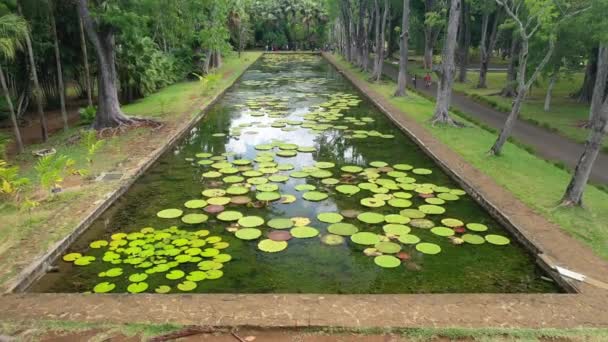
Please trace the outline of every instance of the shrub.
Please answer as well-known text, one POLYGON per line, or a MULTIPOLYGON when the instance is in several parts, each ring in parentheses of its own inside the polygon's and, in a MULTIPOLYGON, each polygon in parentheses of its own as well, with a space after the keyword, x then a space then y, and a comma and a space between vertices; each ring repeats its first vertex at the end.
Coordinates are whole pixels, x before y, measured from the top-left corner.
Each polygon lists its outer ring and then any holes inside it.
POLYGON ((88 106, 79 109, 80 120, 82 124, 88 125, 92 124, 95 118, 97 109, 95 106, 88 106))
POLYGON ((8 163, 3 160, 0 160, 0 195, 4 196, 8 196, 16 198, 21 190, 29 183, 29 179, 24 177, 19 176, 19 166, 9 166, 8 163))
POLYGON ((48 155, 40 158, 35 167, 38 177, 38 181, 41 188, 50 191, 53 195, 61 189, 61 183, 63 182, 63 178, 67 171, 69 169, 74 166, 74 161, 66 156, 54 154, 55 155, 48 155))

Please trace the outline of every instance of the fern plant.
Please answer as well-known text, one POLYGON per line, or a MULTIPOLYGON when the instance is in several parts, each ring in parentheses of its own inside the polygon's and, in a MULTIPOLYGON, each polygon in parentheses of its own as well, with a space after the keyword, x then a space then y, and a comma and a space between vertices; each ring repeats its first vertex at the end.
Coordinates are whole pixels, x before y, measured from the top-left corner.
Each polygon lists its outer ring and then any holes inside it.
POLYGON ((12 197, 17 198, 20 191, 29 183, 29 179, 24 177, 20 177, 19 172, 19 166, 11 166, 5 161, 0 159, 0 195, 12 197))
POLYGON ((41 188, 48 191, 53 195, 61 189, 61 184, 63 181, 64 176, 68 169, 75 164, 73 160, 64 155, 55 155, 43 156, 39 159, 35 167, 38 177, 38 181, 41 188))
POLYGON ((82 130, 81 133, 81 139, 83 147, 87 150, 87 157, 86 157, 88 164, 92 164, 93 160, 93 156, 102 148, 105 143, 105 140, 98 139, 96 130, 82 130))

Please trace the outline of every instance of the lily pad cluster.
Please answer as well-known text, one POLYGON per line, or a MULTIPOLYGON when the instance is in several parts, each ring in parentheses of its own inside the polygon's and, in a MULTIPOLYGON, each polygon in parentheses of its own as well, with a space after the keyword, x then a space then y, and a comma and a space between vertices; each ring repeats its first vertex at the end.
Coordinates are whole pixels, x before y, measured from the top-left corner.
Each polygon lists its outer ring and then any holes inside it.
POLYGON ((101 281, 90 290, 96 293, 106 293, 115 290, 120 280, 128 280, 127 291, 131 293, 136 293, 154 291, 158 293, 167 293, 176 289, 180 291, 193 291, 197 286, 198 282, 217 279, 223 276, 222 267, 233 258, 223 251, 230 246, 219 236, 210 234, 209 230, 204 229, 192 231, 172 227, 164 229, 157 229, 150 227, 143 228, 138 232, 124 233, 120 232, 112 234, 108 240, 98 240, 90 243, 90 253, 99 256, 85 255, 76 252, 63 255, 63 261, 72 263, 76 266, 87 266, 94 262, 103 263, 108 268, 97 275, 101 281), (155 283, 162 283, 153 289, 149 285, 148 280, 155 277, 155 283), (193 270, 189 272, 185 272, 186 267, 193 270))

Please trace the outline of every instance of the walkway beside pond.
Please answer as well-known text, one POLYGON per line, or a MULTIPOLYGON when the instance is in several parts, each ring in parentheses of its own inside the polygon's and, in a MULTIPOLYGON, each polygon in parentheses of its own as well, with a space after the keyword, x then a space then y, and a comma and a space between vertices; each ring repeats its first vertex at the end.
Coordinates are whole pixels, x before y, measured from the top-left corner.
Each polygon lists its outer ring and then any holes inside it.
MULTIPOLYGON (((538 155, 548 160, 562 162, 570 169, 574 169, 583 150, 583 145, 558 134, 520 119, 516 124, 512 134, 513 138, 533 148, 538 155)), ((475 101, 460 92, 452 92, 452 107, 465 113, 472 118, 484 124, 497 130, 501 129, 508 113, 505 113, 475 101)), ((608 184, 608 155, 600 153, 594 165, 590 178, 593 183, 608 184)), ((383 74, 393 80, 397 80, 398 67, 386 61, 383 68, 383 74)), ((435 97, 437 84, 433 83, 431 88, 425 88, 421 78, 418 83, 417 91, 427 96, 435 97)), ((411 74, 407 84, 411 85, 411 74)))

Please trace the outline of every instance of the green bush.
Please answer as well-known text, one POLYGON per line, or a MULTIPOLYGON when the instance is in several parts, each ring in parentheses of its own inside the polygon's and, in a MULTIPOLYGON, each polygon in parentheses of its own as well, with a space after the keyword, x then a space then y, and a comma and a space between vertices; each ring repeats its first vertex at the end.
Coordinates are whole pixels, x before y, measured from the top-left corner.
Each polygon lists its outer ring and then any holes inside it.
POLYGON ((10 143, 12 140, 10 136, 6 134, 2 133, 0 133, 0 159, 6 159, 7 151, 7 147, 10 143))
POLYGON ((96 113, 97 109, 95 106, 86 106, 88 107, 83 107, 79 109, 80 120, 81 124, 86 124, 84 125, 92 124, 95 118, 96 113))

